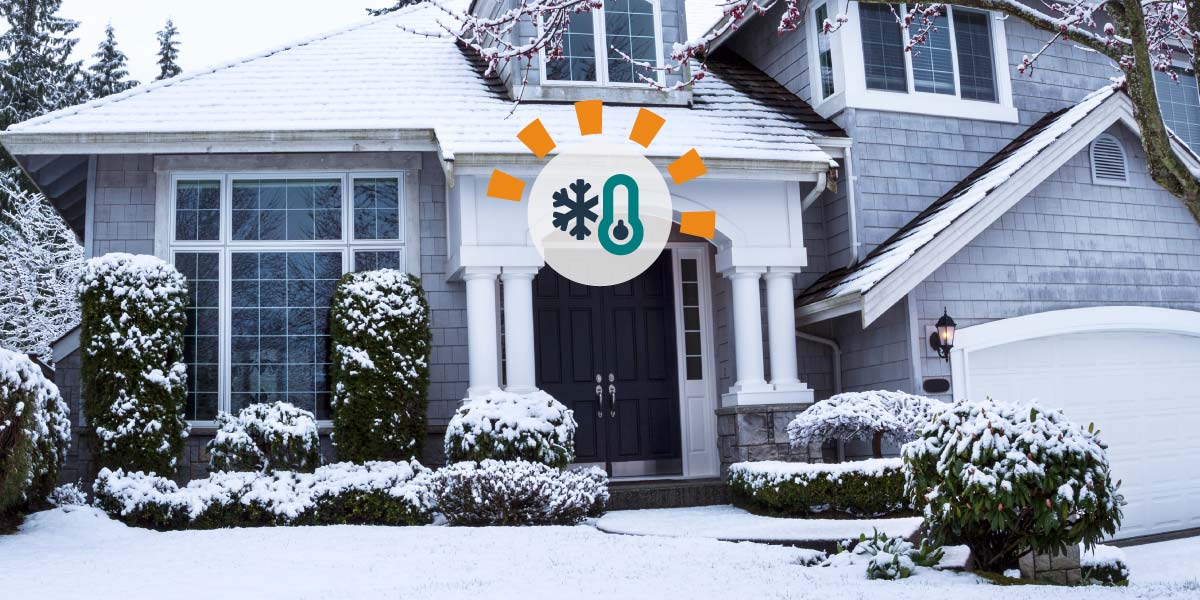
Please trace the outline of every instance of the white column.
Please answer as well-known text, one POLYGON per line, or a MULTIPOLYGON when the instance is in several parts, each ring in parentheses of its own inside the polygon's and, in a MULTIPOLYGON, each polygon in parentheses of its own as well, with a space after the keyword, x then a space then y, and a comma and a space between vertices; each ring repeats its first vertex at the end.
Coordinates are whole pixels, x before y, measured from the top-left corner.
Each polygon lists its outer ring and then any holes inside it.
POLYGON ((468 396, 475 396, 499 389, 498 343, 496 279, 501 269, 492 267, 472 267, 464 269, 462 277, 466 283, 467 307, 469 381, 468 396))
POLYGON ((503 284, 505 357, 507 390, 516 393, 527 393, 536 390, 535 375, 535 353, 532 282, 537 272, 536 268, 513 268, 505 267, 500 276, 503 284))
POLYGON ((733 314, 737 379, 731 391, 737 393, 744 392, 767 391, 767 386, 764 375, 762 328, 759 280, 764 270, 739 267, 727 271, 725 275, 732 283, 733 314))
POLYGON ((771 372, 771 384, 779 391, 804 388, 798 377, 795 326, 795 315, 793 281, 794 273, 790 271, 778 271, 773 269, 765 274, 767 301, 768 338, 771 372))

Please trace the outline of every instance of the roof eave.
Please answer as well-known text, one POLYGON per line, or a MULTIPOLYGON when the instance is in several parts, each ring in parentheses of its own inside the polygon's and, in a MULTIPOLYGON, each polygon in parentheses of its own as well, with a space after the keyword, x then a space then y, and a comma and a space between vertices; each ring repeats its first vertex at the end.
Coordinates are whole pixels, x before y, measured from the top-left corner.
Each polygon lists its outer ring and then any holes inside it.
POLYGON ((125 153, 158 154, 185 153, 309 151, 313 152, 376 151, 429 151, 438 149, 433 129, 342 129, 338 130, 288 130, 185 132, 35 132, 9 131, 0 133, 0 142, 15 156, 66 154, 116 154, 125 153))
MULTIPOLYGON (((815 181, 818 174, 826 172, 836 164, 826 155, 812 160, 790 160, 766 158, 738 158, 704 157, 705 179, 727 179, 769 181, 815 181)), ((544 165, 543 161, 527 153, 520 153, 456 152, 453 158, 454 170, 457 174, 476 174, 489 175, 498 164, 504 164, 506 172, 517 177, 536 175, 544 165)), ((652 155, 647 157, 655 166, 664 169, 678 158, 677 156, 652 155)))
POLYGON ((819 300, 799 306, 795 309, 796 325, 805 325, 824 321, 847 314, 862 311, 862 297, 858 292, 847 294, 819 300))

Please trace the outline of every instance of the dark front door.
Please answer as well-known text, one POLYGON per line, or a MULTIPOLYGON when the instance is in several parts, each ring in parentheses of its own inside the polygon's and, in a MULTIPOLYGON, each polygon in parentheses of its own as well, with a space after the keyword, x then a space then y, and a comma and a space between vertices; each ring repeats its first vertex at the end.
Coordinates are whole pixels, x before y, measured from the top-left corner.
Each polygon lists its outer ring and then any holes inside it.
POLYGON ((665 252, 645 273, 627 283, 606 287, 591 287, 573 283, 546 266, 535 279, 535 326, 538 344, 537 385, 574 410, 578 428, 576 434, 576 463, 603 465, 613 476, 669 475, 682 473, 677 370, 670 252, 665 252))

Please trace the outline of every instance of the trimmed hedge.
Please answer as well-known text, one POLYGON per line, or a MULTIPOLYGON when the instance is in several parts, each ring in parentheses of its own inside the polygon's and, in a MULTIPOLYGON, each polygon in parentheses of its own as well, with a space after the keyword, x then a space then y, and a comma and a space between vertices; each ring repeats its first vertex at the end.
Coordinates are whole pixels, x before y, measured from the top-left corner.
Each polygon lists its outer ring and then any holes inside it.
POLYGON ((499 390, 467 401, 456 411, 447 427, 444 450, 449 462, 494 460, 501 461, 531 461, 561 468, 566 467, 574 458, 574 435, 576 427, 572 412, 543 390, 524 395, 499 390))
POLYGON ((208 529, 230 527, 351 524, 376 525, 416 525, 432 523, 432 497, 428 489, 430 472, 414 461, 410 463, 370 462, 363 464, 339 463, 318 468, 314 473, 279 472, 272 474, 252 472, 230 472, 216 473, 181 487, 169 479, 139 472, 128 473, 102 469, 94 485, 97 506, 128 525, 161 530, 208 529))
POLYGON ((729 481, 733 494, 734 504, 756 513, 775 516, 800 517, 833 512, 855 517, 878 517, 904 512, 910 508, 905 492, 905 482, 902 461, 896 458, 832 464, 816 464, 769 461, 737 463, 729 467, 729 481))
POLYGON ((87 416, 99 442, 98 463, 105 467, 169 474, 174 471, 188 430, 182 414, 186 396, 183 334, 186 323, 187 290, 184 277, 170 265, 152 256, 113 253, 87 261, 80 286, 82 310, 81 334, 83 395, 87 416))
POLYGON ((0 348, 0 516, 16 513, 47 498, 54 488, 60 466, 65 459, 70 440, 70 426, 68 409, 57 388, 26 355, 0 348))
POLYGON ((485 460, 481 462, 460 462, 446 467, 436 472, 433 479, 433 488, 438 509, 451 525, 479 526, 488 525, 574 525, 591 516, 599 515, 608 501, 607 476, 602 470, 594 468, 563 470, 537 462, 485 460))
POLYGON ((216 435, 208 444, 210 455, 210 469, 214 471, 251 471, 272 472, 280 470, 310 472, 320 466, 321 458, 317 423, 314 414, 283 401, 266 404, 253 404, 241 410, 236 416, 225 412, 218 413, 216 435))
POLYGON ((426 432, 427 394, 432 336, 430 328, 428 306, 419 278, 396 270, 384 270, 350 273, 341 278, 332 300, 330 332, 333 350, 331 371, 334 439, 340 459, 357 462, 372 460, 403 460, 420 456, 426 432))

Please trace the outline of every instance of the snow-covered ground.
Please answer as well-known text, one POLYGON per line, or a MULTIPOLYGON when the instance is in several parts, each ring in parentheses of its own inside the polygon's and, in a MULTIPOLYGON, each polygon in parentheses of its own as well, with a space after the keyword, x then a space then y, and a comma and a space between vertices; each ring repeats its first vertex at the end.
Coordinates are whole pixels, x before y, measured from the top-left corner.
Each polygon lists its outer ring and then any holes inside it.
POLYGON ((117 598, 121 600, 201 598, 373 598, 604 599, 798 598, 1019 600, 1023 599, 1084 600, 1114 598, 1200 598, 1200 538, 1127 549, 1135 581, 1126 589, 988 586, 972 575, 925 571, 900 582, 867 581, 861 565, 828 568, 799 566, 796 561, 805 551, 784 547, 703 539, 609 535, 589 526, 525 528, 375 527, 289 527, 162 533, 124 527, 93 508, 75 507, 30 515, 19 534, 0 536, 0 586, 4 598, 117 598))
POLYGON ((596 524, 599 529, 611 533, 676 537, 697 537, 723 540, 780 541, 843 540, 853 538, 876 529, 890 537, 907 537, 916 532, 923 520, 919 517, 880 519, 801 519, 775 518, 755 515, 737 507, 723 506, 615 511, 602 516, 596 524))

